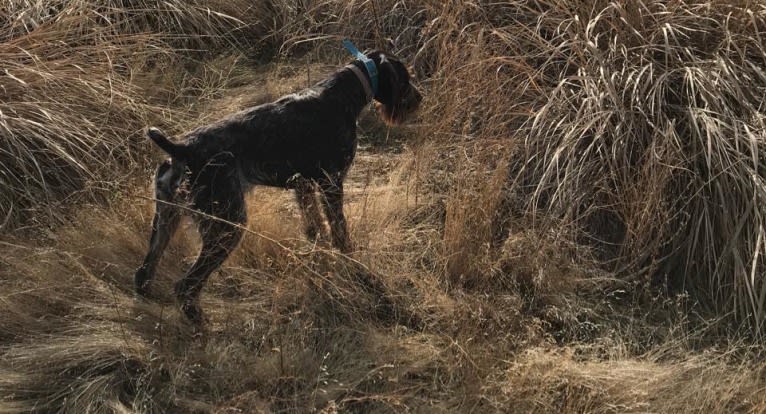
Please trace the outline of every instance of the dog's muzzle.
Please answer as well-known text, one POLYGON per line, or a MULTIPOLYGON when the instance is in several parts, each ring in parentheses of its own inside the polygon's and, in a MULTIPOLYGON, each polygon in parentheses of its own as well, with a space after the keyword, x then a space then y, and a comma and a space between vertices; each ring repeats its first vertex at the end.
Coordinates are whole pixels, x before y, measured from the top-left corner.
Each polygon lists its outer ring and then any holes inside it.
POLYGON ((411 85, 410 86, 402 102, 402 105, 408 114, 415 112, 419 107, 422 100, 422 96, 418 89, 411 85))
POLYGON ((397 124, 401 124, 413 115, 418 109, 422 100, 422 96, 416 87, 409 85, 395 108, 392 121, 397 124))

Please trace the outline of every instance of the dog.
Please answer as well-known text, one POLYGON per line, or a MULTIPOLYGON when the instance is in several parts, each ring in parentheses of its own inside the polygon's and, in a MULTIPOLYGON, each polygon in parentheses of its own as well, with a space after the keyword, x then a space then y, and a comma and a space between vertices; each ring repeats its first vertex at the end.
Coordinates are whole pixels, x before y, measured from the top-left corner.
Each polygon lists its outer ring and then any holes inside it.
POLYGON ((392 54, 379 50, 363 54, 358 52, 357 59, 308 89, 285 96, 273 102, 249 108, 187 133, 180 142, 174 142, 156 128, 149 128, 147 136, 169 156, 155 171, 156 210, 153 219, 148 253, 135 274, 135 289, 138 296, 145 297, 161 257, 185 212, 191 212, 201 236, 202 246, 198 258, 173 288, 183 313, 195 326, 203 323, 203 314, 198 302, 201 289, 211 273, 221 266, 240 241, 246 219, 245 195, 253 186, 261 185, 293 189, 303 218, 305 235, 310 239, 321 238, 323 225, 316 194, 318 187, 327 220, 330 226, 332 245, 345 254, 352 250, 343 209, 343 182, 354 158, 357 146, 356 122, 361 112, 370 101, 374 100, 380 117, 389 124, 401 124, 416 111, 423 97, 412 83, 409 69, 392 54))

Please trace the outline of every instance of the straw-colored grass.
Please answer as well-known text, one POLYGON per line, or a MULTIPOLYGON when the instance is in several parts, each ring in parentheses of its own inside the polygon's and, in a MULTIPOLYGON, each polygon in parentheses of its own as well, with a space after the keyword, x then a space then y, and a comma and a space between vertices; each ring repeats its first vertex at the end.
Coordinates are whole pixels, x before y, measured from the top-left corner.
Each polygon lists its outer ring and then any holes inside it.
POLYGON ((148 125, 183 119, 182 112, 172 113, 193 98, 202 99, 210 87, 219 87, 221 83, 205 82, 206 63, 198 60, 238 50, 251 50, 254 57, 259 44, 244 43, 244 37, 258 37, 258 24, 246 24, 241 20, 254 10, 245 3, 223 1, 219 4, 194 2, 114 1, 105 2, 79 1, 28 1, 12 0, 1 7, 3 19, 0 23, 0 58, 3 62, 3 93, 0 99, 0 136, 2 143, 0 154, 0 211, 4 212, 0 226, 7 227, 50 221, 66 205, 111 191, 125 174, 145 165, 145 153, 137 149, 144 144, 143 129, 148 125))
POLYGON ((762 69, 766 56, 762 38, 766 25, 766 8, 759 4, 731 5, 721 2, 666 2, 602 3, 591 9, 552 7, 540 16, 537 36, 544 37, 549 60, 536 69, 543 74, 559 73, 545 90, 543 104, 526 122, 522 158, 513 173, 515 188, 530 187, 526 210, 572 224, 580 239, 594 247, 600 257, 622 276, 667 284, 672 291, 689 291, 701 305, 720 315, 731 315, 756 335, 762 334, 766 317, 763 255, 765 188, 761 153, 765 152, 763 98, 766 93, 766 78, 762 69))
POLYGON ((766 408, 761 344, 764 318, 763 249, 763 114, 766 8, 758 2, 456 1, 400 0, 320 1, 11 1, 0 6, 0 129, 0 412, 293 412, 554 412, 763 412, 766 408), (239 249, 207 283, 201 301, 209 319, 205 336, 196 339, 175 305, 171 287, 195 257, 200 242, 190 223, 181 229, 160 264, 152 301, 133 298, 132 275, 144 255, 153 211, 148 180, 158 151, 143 136, 144 127, 158 124, 173 135, 246 106, 264 102, 309 84, 349 60, 336 40, 349 36, 362 48, 388 48, 412 65, 426 99, 413 125, 390 128, 365 111, 360 122, 360 148, 347 182, 346 210, 356 251, 347 256, 304 239, 291 192, 258 188, 248 199, 250 223, 239 249))

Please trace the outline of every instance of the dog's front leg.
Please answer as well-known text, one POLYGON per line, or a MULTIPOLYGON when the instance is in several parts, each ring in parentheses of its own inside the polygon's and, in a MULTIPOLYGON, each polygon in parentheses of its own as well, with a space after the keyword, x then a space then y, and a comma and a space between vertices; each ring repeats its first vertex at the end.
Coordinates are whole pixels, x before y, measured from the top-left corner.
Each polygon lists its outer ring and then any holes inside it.
POLYGON ((311 180, 300 177, 296 179, 294 183, 294 188, 297 202, 300 209, 304 226, 304 230, 307 238, 311 241, 319 240, 323 238, 325 230, 319 210, 315 190, 315 183, 311 180))
POLYGON ((352 249, 352 245, 348 234, 347 223, 343 211, 343 185, 341 180, 328 180, 323 180, 319 183, 324 201, 324 209, 331 228, 333 246, 337 248, 344 253, 349 253, 352 249))

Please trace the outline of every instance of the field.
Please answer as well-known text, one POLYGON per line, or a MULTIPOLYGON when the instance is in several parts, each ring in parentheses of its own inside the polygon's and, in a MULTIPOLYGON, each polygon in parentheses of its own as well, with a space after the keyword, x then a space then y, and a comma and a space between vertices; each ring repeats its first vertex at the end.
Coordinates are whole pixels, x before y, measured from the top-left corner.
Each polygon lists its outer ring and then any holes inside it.
POLYGON ((0 413, 349 413, 677 413, 766 413, 766 365, 763 361, 766 313, 766 5, 757 1, 639 1, 265 0, 5 0, 0 11, 0 413), (388 126, 367 109, 359 120, 360 146, 347 183, 346 211, 355 248, 349 255, 305 239, 292 192, 259 187, 248 196, 249 224, 240 248, 208 282, 201 298, 208 320, 204 336, 197 336, 180 314, 171 287, 195 258, 200 242, 191 221, 179 231, 160 264, 152 301, 137 300, 133 293, 133 274, 146 251, 153 208, 151 177, 163 154, 144 136, 147 126, 157 126, 174 136, 238 110, 309 86, 351 60, 339 41, 349 37, 362 49, 385 48, 410 64, 425 98, 417 118, 402 126, 388 126))

